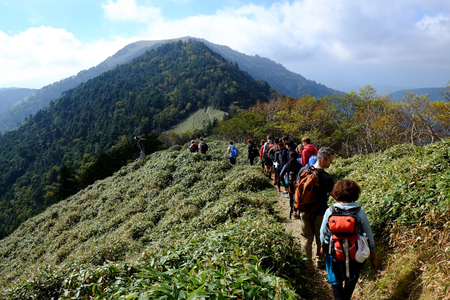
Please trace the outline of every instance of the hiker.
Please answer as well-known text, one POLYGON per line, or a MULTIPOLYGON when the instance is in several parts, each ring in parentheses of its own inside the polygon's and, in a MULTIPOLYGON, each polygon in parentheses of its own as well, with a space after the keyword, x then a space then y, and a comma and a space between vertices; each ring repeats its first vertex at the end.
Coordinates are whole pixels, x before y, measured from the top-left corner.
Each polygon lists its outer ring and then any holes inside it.
POLYGON ((317 206, 314 211, 307 211, 307 209, 300 209, 300 233, 303 238, 301 244, 302 247, 305 252, 306 257, 312 259, 312 246, 314 239, 316 243, 317 255, 317 267, 322 268, 325 264, 324 257, 320 252, 320 229, 324 214, 328 207, 328 194, 333 190, 334 181, 330 175, 324 170, 332 164, 334 154, 334 150, 328 147, 321 147, 317 154, 317 162, 312 166, 303 167, 299 172, 297 177, 299 181, 302 175, 307 171, 316 169, 318 173, 318 186, 314 188, 313 201, 317 206))
POLYGON ((281 150, 283 147, 283 143, 281 142, 279 142, 275 147, 274 162, 273 160, 274 168, 274 175, 275 173, 274 179, 274 183, 277 187, 278 192, 280 192, 280 175, 279 177, 280 171, 280 162, 281 150))
MULTIPOLYGON (((356 203, 361 191, 360 187, 354 180, 341 180, 334 185, 331 195, 339 202, 326 210, 320 230, 320 238, 322 246, 321 253, 326 254, 326 267, 328 275, 328 280, 331 285, 335 299, 351 299, 352 294, 359 277, 360 271, 364 263, 365 258, 369 255, 368 251, 363 257, 358 257, 358 251, 362 250, 358 248, 353 256, 348 248, 345 252, 350 256, 348 264, 340 259, 337 255, 333 255, 333 248, 336 247, 336 243, 331 243, 333 235, 338 235, 341 230, 337 230, 335 226, 329 224, 332 220, 337 224, 340 220, 329 218, 335 214, 343 216, 346 223, 349 223, 349 215, 354 216, 357 227, 353 223, 346 232, 345 238, 348 238, 347 243, 347 247, 351 247, 349 240, 350 240, 349 230, 356 233, 356 239, 365 237, 370 249, 371 263, 371 268, 376 269, 378 264, 375 252, 375 244, 369 222, 365 213, 360 204, 356 203), (333 233, 330 228, 338 232, 333 233), (341 210, 339 214, 334 212, 341 210), (335 207, 340 209, 336 211, 335 207)), ((343 228, 344 226, 338 226, 343 228)))
MULTIPOLYGON (((302 150, 303 151, 304 146, 301 144, 297 145, 295 152, 296 151, 298 155, 297 161, 298 160, 301 165, 302 150)), ((302 166, 304 166, 303 164, 302 166)))
POLYGON ((268 176, 270 180, 273 172, 273 160, 274 144, 272 141, 272 137, 273 136, 269 135, 267 137, 267 141, 264 145, 263 152, 265 164, 265 169, 267 176, 268 176))
POLYGON ((297 159, 298 155, 295 151, 295 144, 293 141, 289 141, 285 144, 288 151, 288 161, 284 167, 284 169, 280 175, 281 176, 286 174, 287 180, 286 179, 290 202, 290 209, 289 218, 295 220, 299 218, 299 213, 295 210, 294 206, 295 198, 294 200, 295 190, 295 185, 297 177, 297 173, 298 173, 302 166, 297 159))
POLYGON ((283 174, 283 170, 288 161, 288 156, 289 152, 287 148, 285 147, 287 142, 288 141, 284 139, 288 137, 283 137, 282 140, 281 148, 281 152, 279 158, 279 183, 280 183, 284 186, 284 190, 282 193, 283 195, 287 195, 288 193, 287 185, 285 183, 285 171, 283 174))
POLYGON ((200 143, 199 145, 200 151, 202 154, 206 154, 206 153, 208 150, 208 146, 202 137, 201 139, 200 137, 200 143))
POLYGON ((282 142, 285 147, 286 145, 289 140, 290 139, 286 136, 283 136, 282 138, 282 142))
POLYGON ((192 140, 190 146, 189 144, 189 148, 190 152, 198 152, 199 146, 198 148, 198 144, 194 141, 196 140, 192 140))
POLYGON ((304 137, 302 140, 303 148, 301 160, 301 164, 304 166, 308 165, 309 159, 312 155, 317 155, 317 150, 311 142, 311 139, 308 137, 304 137))
POLYGON ((263 154, 264 147, 265 141, 263 138, 260 142, 260 159, 263 170, 265 170, 265 162, 263 154))
POLYGON ((248 139, 247 141, 248 147, 248 158, 250 161, 250 165, 254 165, 254 159, 260 155, 257 147, 252 139, 248 139))
POLYGON ((237 158, 240 154, 242 156, 236 146, 232 140, 230 140, 229 143, 230 147, 229 145, 227 152, 229 155, 229 159, 231 164, 236 164, 236 156, 237 158))

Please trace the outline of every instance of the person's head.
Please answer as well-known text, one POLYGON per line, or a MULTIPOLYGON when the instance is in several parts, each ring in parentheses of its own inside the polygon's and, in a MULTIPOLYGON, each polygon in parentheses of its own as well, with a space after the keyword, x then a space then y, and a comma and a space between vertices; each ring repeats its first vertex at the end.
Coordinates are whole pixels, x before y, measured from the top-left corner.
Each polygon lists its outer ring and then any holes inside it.
POLYGON ((296 150, 297 153, 301 155, 303 149, 303 145, 302 144, 298 144, 300 145, 297 145, 296 150))
POLYGON ((307 137, 303 137, 302 140, 302 144, 304 145, 311 144, 311 140, 310 138, 306 136, 307 137))
POLYGON ((270 135, 268 135, 267 138, 268 142, 270 140, 272 140, 272 136, 270 135))
POLYGON ((289 150, 293 150, 294 146, 295 148, 295 143, 291 140, 287 142, 286 145, 287 149, 289 150))
POLYGON ((191 140, 191 144, 194 144, 195 142, 195 140, 191 140))
POLYGON ((263 146, 265 144, 265 140, 263 138, 260 143, 260 146, 263 146))
POLYGON ((342 180, 337 182, 334 186, 332 191, 331 194, 337 201, 342 202, 348 203, 357 201, 361 192, 361 188, 360 187, 355 181, 351 180, 342 180))
POLYGON ((248 139, 247 141, 247 145, 248 144, 250 145, 254 143, 252 139, 248 139))
POLYGON ((282 137, 282 141, 285 145, 289 139, 288 136, 284 136, 282 137))
POLYGON ((284 144, 281 142, 280 141, 277 145, 280 151, 281 150, 284 148, 284 144))
POLYGON ((203 142, 204 141, 202 137, 200 138, 200 142, 203 142))
POLYGON ((229 142, 230 145, 233 145, 234 143, 231 139, 229 142))
POLYGON ((328 147, 321 147, 318 152, 317 155, 317 161, 315 165, 315 166, 320 168, 323 169, 328 168, 332 163, 334 154, 334 150, 332 148, 328 147))

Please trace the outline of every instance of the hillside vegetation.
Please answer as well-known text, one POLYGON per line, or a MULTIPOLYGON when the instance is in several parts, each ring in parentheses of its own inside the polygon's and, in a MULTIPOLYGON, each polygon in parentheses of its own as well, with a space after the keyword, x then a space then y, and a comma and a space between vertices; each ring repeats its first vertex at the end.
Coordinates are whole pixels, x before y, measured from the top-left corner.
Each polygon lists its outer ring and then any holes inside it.
POLYGON ((215 120, 219 121, 223 119, 226 114, 226 112, 215 109, 211 107, 207 107, 209 108, 199 110, 191 115, 187 119, 166 131, 168 133, 174 132, 178 134, 181 134, 187 131, 193 132, 193 131, 201 129, 210 124, 214 123, 215 120))
POLYGON ((3 299, 94 299, 140 299, 166 297, 170 299, 192 299, 196 297, 214 299, 244 298, 275 299, 294 299, 298 293, 303 293, 303 259, 298 245, 283 231, 274 214, 273 204, 276 199, 276 193, 259 167, 244 166, 245 160, 240 158, 236 167, 228 163, 225 142, 211 142, 209 155, 193 154, 186 149, 175 148, 155 153, 142 160, 128 165, 111 177, 98 182, 68 199, 50 207, 43 213, 25 222, 11 235, 0 241, 0 270, 1 294, 3 299))
MULTIPOLYGON (((24 223, 12 234, 0 242, 1 271, 0 278, 5 299, 43 299, 53 297, 64 299, 126 299, 151 298, 184 299, 199 297, 214 299, 238 298, 243 299, 291 299, 308 296, 304 275, 303 257, 298 246, 290 235, 286 235, 273 208, 276 192, 259 167, 245 166, 247 160, 239 158, 236 167, 227 163, 226 142, 210 142, 210 155, 192 154, 178 146, 151 155, 122 169, 110 178, 100 181, 24 223)), ((450 236, 449 231, 450 139, 424 146, 398 145, 382 152, 345 159, 337 157, 329 171, 336 180, 346 178, 358 181, 363 191, 359 201, 367 214, 376 237, 380 270, 374 271, 365 268, 359 288, 355 293, 359 299, 448 299, 450 282, 450 236)), ((241 151, 246 146, 238 144, 241 151)))
MULTIPOLYGON (((245 109, 259 101, 266 102, 272 91, 266 83, 254 80, 247 74, 212 51, 200 42, 179 42, 162 45, 148 52, 129 63, 118 67, 84 83, 74 89, 68 91, 48 108, 40 111, 29 119, 18 129, 0 136, 0 238, 12 232, 20 223, 42 211, 50 205, 66 197, 61 188, 63 182, 76 182, 80 179, 91 178, 92 172, 85 174, 88 169, 106 156, 119 157, 126 162, 134 159, 132 151, 139 153, 134 144, 133 137, 140 134, 158 134, 183 120, 198 109, 210 106, 227 112, 230 106, 245 109), (61 174, 61 170, 69 171, 61 174)), ((146 153, 153 151, 158 146, 148 140, 149 144, 146 153)), ((92 179, 86 181, 81 186, 92 183, 92 179)), ((70 190, 77 191, 79 187, 74 185, 70 190)))

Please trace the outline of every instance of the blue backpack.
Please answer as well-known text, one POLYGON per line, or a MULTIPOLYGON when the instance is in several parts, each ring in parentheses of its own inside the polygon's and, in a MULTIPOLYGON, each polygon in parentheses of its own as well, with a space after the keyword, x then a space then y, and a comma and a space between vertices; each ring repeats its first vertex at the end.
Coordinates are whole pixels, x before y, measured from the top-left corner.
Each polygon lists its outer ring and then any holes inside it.
POLYGON ((317 161, 317 155, 312 155, 309 159, 307 166, 313 166, 317 161))
POLYGON ((238 156, 238 152, 236 147, 235 145, 231 145, 233 146, 229 146, 231 147, 231 151, 230 152, 232 158, 233 156, 233 158, 238 156))

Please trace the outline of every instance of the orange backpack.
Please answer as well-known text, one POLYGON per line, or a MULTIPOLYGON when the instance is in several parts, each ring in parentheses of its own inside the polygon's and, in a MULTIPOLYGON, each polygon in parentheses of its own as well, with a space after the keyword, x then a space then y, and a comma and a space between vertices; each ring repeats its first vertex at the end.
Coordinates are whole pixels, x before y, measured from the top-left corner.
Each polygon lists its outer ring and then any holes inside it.
POLYGON ((360 208, 361 207, 357 207, 349 209, 342 209, 335 206, 330 207, 332 214, 329 216, 327 225, 331 233, 331 237, 329 247, 329 254, 333 256, 337 261, 345 262, 346 266, 346 274, 349 278, 349 260, 355 260, 355 256, 357 249, 357 244, 359 228, 358 219, 357 221, 356 215, 360 208))
POLYGON ((295 201, 294 208, 302 212, 314 213, 320 206, 320 202, 317 196, 317 191, 319 184, 319 174, 318 170, 314 166, 310 166, 299 176, 296 189, 295 190, 295 201))

